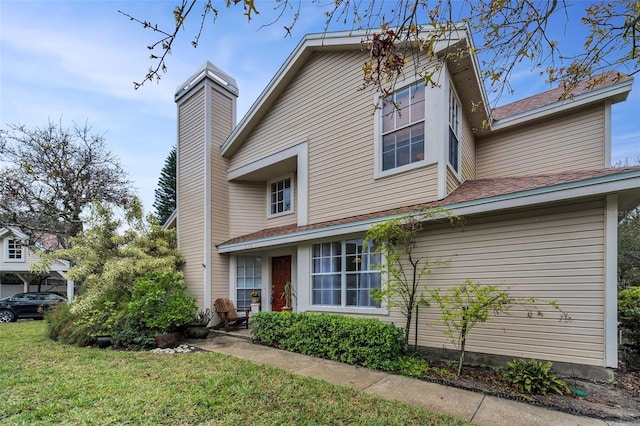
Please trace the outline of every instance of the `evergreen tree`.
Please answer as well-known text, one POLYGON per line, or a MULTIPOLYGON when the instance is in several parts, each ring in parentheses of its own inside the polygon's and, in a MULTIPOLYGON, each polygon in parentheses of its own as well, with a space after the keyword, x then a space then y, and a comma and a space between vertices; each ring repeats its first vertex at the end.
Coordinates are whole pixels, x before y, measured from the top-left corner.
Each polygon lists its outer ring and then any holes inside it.
POLYGON ((155 201, 153 205, 156 211, 156 214, 160 223, 164 224, 168 219, 176 208, 176 147, 174 146, 165 161, 158 183, 158 187, 155 191, 155 201))

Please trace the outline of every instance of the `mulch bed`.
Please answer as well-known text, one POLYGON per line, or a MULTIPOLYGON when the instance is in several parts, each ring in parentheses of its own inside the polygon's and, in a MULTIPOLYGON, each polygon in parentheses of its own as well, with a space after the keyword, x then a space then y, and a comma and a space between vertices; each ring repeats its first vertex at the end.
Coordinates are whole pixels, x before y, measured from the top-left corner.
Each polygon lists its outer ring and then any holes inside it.
POLYGON ((613 420, 631 422, 640 422, 640 372, 630 370, 623 363, 616 372, 614 381, 609 383, 570 378, 563 378, 570 388, 586 393, 586 397, 573 393, 561 395, 550 393, 546 395, 526 395, 519 392, 513 387, 501 380, 501 374, 496 370, 491 368, 466 366, 459 378, 451 377, 456 374, 456 369, 447 365, 438 366, 443 370, 448 371, 452 374, 439 374, 432 372, 427 376, 419 377, 420 379, 495 396, 524 402, 545 407, 572 414, 608 420, 613 420))

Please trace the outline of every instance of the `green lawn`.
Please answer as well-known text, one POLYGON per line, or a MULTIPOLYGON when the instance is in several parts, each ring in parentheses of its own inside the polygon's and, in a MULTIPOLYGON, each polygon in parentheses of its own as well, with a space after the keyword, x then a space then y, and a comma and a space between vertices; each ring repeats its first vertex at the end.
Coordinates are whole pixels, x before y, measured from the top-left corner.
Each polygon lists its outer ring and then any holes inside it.
POLYGON ((46 324, 42 321, 0 323, 0 423, 13 425, 54 424, 205 424, 225 425, 288 424, 429 425, 465 425, 469 423, 400 403, 392 402, 351 389, 304 377, 296 376, 282 370, 214 353, 202 352, 174 355, 79 348, 52 342, 45 335, 46 324))

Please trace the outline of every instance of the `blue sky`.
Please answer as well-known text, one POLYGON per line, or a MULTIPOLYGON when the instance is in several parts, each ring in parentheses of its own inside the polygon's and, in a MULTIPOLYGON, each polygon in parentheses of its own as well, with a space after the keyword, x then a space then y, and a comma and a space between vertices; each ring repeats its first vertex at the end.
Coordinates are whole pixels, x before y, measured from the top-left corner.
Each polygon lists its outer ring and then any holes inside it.
MULTIPOLYGON (((188 27, 167 61, 168 71, 159 83, 148 83, 139 90, 133 90, 133 81, 140 81, 151 64, 146 47, 157 37, 118 13, 118 9, 160 25, 171 24, 173 8, 177 1, 0 1, 0 127, 5 128, 8 123, 43 127, 49 120, 67 125, 88 123, 95 133, 104 134, 108 148, 120 158, 147 210, 151 211, 160 171, 169 152, 176 142, 176 109, 173 97, 176 87, 208 60, 235 78, 239 87, 238 118, 242 117, 305 33, 322 32, 325 20, 321 9, 303 0, 303 10, 291 37, 285 38, 282 26, 289 23, 286 18, 270 26, 262 26, 274 19, 276 14, 269 1, 259 7, 261 14, 249 23, 239 7, 226 9, 220 0, 220 16, 208 29, 197 50, 189 45, 197 27, 188 27)), ((612 161, 640 158, 640 82, 636 81, 635 86, 627 101, 613 107, 612 161)), ((516 91, 513 95, 503 96, 499 104, 522 98, 551 88, 525 65, 514 74, 511 82, 516 91)), ((563 43, 568 41, 579 47, 583 41, 560 34, 563 43)), ((329 30, 343 29, 333 24, 329 30)))

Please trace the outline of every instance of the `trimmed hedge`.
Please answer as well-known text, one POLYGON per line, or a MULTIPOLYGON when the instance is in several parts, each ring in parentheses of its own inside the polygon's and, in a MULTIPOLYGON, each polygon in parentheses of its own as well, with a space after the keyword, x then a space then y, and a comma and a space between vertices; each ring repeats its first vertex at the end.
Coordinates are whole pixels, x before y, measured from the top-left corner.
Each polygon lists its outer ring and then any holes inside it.
POLYGON ((276 347, 303 354, 370 368, 387 370, 394 369, 405 350, 403 331, 391 324, 374 319, 366 319, 335 314, 275 312, 260 312, 251 317, 252 342, 276 347))

